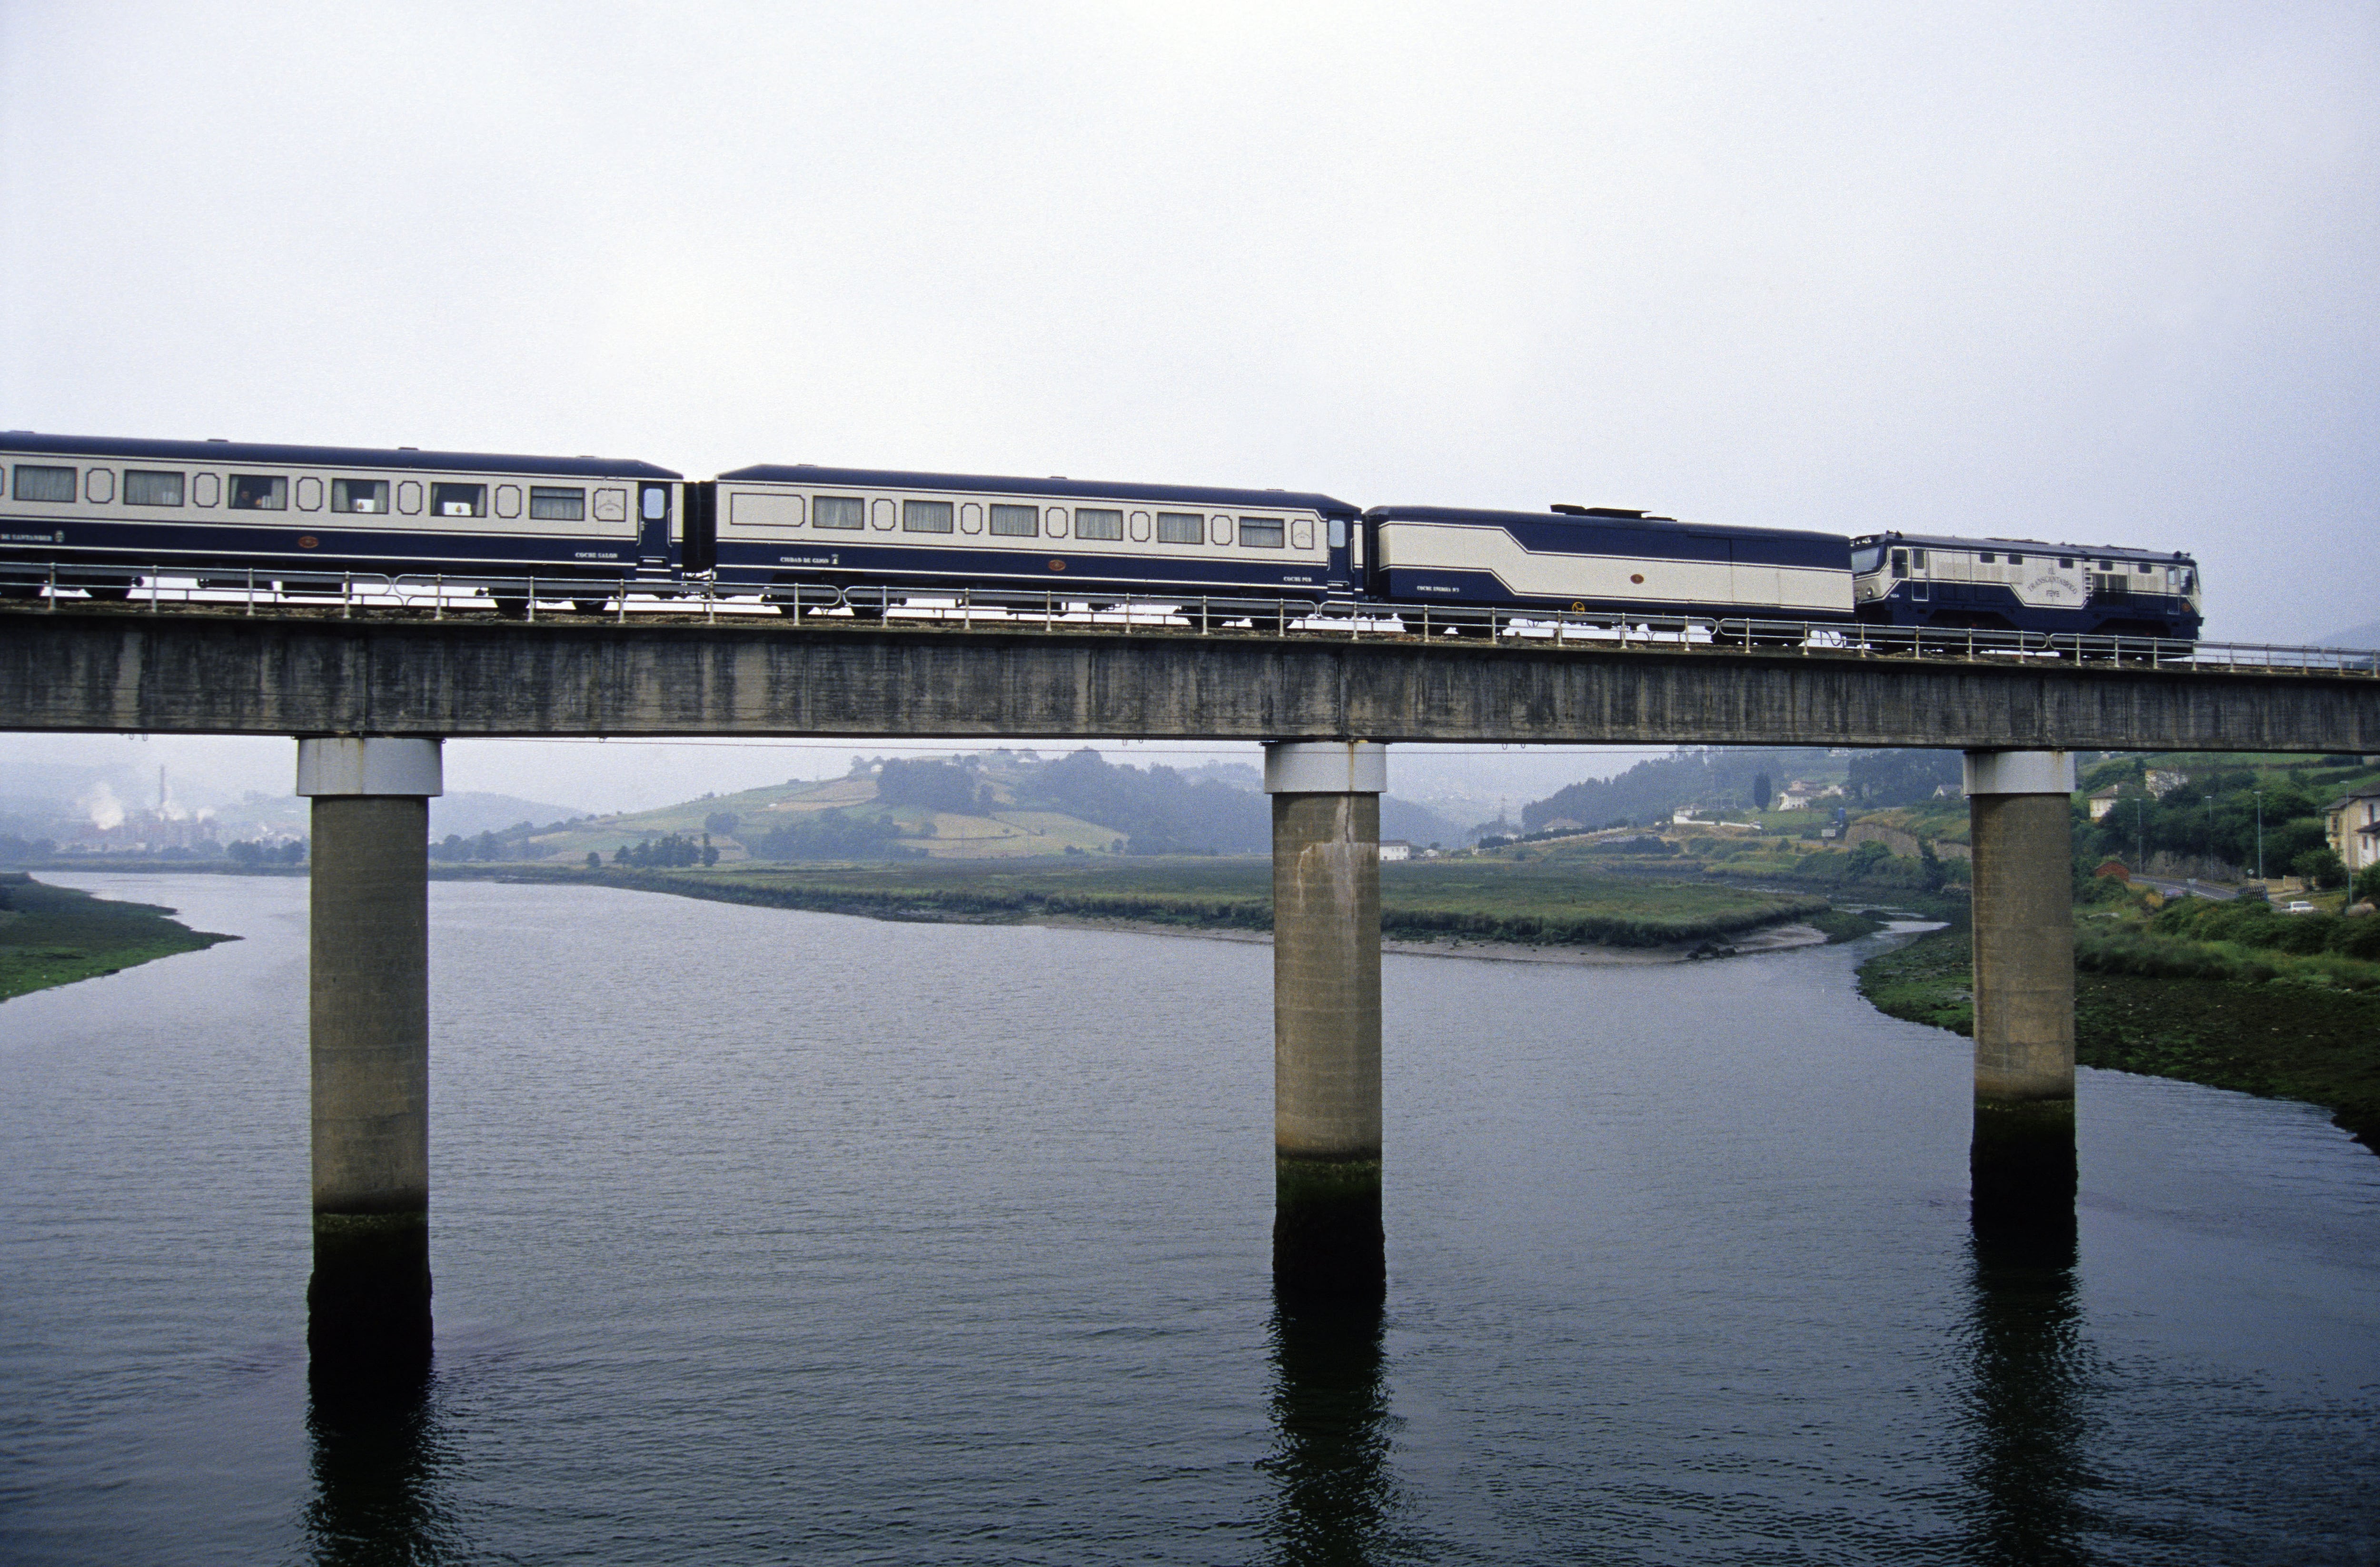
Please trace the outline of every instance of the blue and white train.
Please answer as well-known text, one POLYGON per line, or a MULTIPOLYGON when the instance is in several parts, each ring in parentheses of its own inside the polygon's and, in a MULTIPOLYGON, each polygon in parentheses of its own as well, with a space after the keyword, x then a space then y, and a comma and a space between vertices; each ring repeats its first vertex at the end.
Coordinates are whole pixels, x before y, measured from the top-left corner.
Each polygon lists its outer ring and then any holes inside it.
POLYGON ((1747 628, 1778 622, 2098 633, 2195 640, 2202 612, 2197 567, 2186 555, 2130 549, 1889 534, 1853 539, 1811 531, 1706 525, 1616 509, 1557 506, 1544 513, 1410 506, 1360 508, 1319 493, 759 464, 698 480, 636 460, 60 437, 14 430, 0 436, 0 596, 67 589, 121 598, 140 580, 164 577, 306 595, 356 581, 477 585, 516 614, 531 593, 592 612, 627 593, 755 595, 795 613, 839 607, 867 617, 914 596, 1010 606, 1175 597, 1197 618, 1339 608, 1400 615, 1409 627, 1462 632, 1500 614, 1557 613, 1618 626, 1747 628))

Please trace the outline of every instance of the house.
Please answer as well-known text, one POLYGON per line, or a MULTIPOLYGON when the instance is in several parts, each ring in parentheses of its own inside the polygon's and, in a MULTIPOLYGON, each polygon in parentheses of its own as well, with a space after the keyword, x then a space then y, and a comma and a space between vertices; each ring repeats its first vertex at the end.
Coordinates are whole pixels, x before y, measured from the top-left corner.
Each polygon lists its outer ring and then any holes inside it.
POLYGON ((1379 844, 1379 860, 1384 862, 1402 862, 1411 860, 1415 853, 1415 846, 1408 840, 1382 840, 1379 844))
POLYGON ((2101 821, 2114 810, 2120 797, 2120 789, 2117 786, 2110 786, 2092 792, 2086 797, 2090 821, 2095 823, 2101 821))
POLYGON ((2350 874, 2380 862, 2380 789, 2371 789, 2347 795, 2325 809, 2326 839, 2350 874))

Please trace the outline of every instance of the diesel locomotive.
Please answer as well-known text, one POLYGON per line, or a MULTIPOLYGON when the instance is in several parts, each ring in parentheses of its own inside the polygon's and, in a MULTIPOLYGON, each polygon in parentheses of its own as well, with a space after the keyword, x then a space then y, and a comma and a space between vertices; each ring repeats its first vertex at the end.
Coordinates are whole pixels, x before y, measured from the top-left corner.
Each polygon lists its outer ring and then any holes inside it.
POLYGON ((997 609, 1174 597, 1195 621, 1359 611, 1451 633, 1531 612, 1679 632, 1770 622, 2197 638, 2202 602, 2196 562, 2180 552, 1893 533, 1852 538, 1814 531, 1702 524, 1633 511, 1559 504, 1544 513, 1423 506, 1358 507, 1321 493, 796 465, 753 465, 699 480, 639 460, 67 437, 12 431, 0 436, 0 595, 74 590, 120 599, 145 578, 304 596, 362 583, 479 587, 503 609, 523 611, 531 594, 594 612, 629 594, 755 597, 795 615, 832 611, 875 617, 912 597, 950 597, 997 609))

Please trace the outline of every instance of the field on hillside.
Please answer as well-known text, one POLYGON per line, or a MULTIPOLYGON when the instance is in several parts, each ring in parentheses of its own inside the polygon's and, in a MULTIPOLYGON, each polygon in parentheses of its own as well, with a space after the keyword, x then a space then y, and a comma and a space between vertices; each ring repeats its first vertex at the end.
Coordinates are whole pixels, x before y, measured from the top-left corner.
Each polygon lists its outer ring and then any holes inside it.
POLYGON ((169 917, 175 911, 163 907, 100 898, 83 891, 51 886, 18 874, 0 876, 0 999, 109 973, 178 953, 200 949, 236 937, 193 931, 169 917))

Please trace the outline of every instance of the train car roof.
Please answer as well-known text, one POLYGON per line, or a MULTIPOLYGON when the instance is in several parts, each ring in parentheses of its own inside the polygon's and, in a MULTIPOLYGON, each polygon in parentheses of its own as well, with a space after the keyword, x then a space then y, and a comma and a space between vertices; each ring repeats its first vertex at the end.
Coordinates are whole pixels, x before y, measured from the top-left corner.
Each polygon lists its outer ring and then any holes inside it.
POLYGON ((862 488, 970 491, 1101 500, 1165 501, 1280 510, 1296 508, 1355 517, 1361 509, 1331 497, 1313 492, 1074 480, 1058 476, 1044 478, 831 467, 810 464, 756 464, 719 474, 721 479, 862 488))
POLYGON ((633 477, 673 481, 682 475, 638 460, 586 456, 560 457, 390 449, 293 445, 214 440, 175 440, 54 435, 24 430, 0 431, 0 452, 91 458, 134 459, 197 464, 224 464, 243 461, 299 466, 413 469, 425 471, 529 473, 588 477, 633 477))
POLYGON ((2179 561, 2195 564, 2194 559, 2183 551, 2156 551, 2127 547, 2050 542, 2039 539, 1918 535, 1895 531, 1857 536, 1851 541, 1854 546, 1900 544, 1930 548, 2032 552, 2168 563, 2179 561))
POLYGON ((1365 518, 1377 521, 1436 521, 1493 524, 1640 530, 1726 537, 1753 537, 1844 543, 1841 536, 1809 530, 1684 522, 1671 517, 1609 508, 1579 508, 1539 512, 1430 506, 1378 506, 1366 511, 1365 518))

